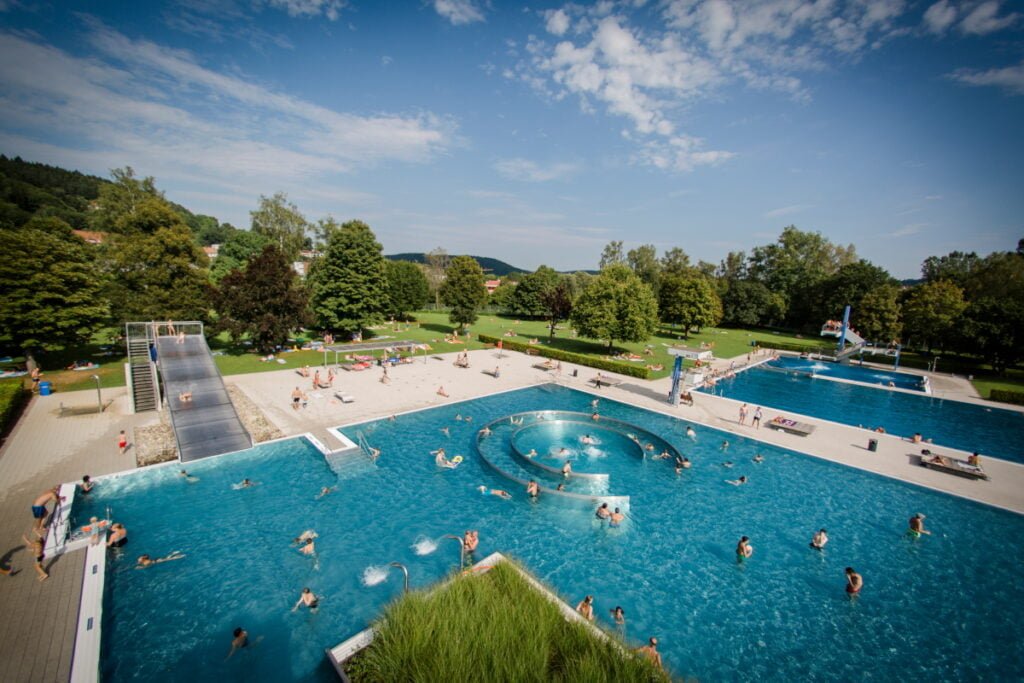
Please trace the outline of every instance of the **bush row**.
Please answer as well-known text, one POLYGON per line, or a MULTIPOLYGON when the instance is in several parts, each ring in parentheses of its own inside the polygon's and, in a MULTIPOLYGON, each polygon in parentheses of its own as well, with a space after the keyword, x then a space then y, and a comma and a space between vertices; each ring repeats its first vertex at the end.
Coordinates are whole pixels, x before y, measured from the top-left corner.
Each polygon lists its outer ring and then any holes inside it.
POLYGON ((646 380, 649 376, 649 371, 646 367, 626 364, 562 350, 498 338, 479 333, 478 338, 481 343, 496 345, 500 340, 503 344, 503 348, 508 350, 533 353, 556 360, 563 361, 638 378, 646 380))
POLYGON ((990 400, 1020 405, 1024 405, 1024 392, 996 389, 992 389, 990 393, 990 400))
POLYGON ((28 393, 24 388, 23 383, 21 379, 0 382, 0 433, 5 432, 9 425, 17 417, 18 412, 28 395, 28 393))

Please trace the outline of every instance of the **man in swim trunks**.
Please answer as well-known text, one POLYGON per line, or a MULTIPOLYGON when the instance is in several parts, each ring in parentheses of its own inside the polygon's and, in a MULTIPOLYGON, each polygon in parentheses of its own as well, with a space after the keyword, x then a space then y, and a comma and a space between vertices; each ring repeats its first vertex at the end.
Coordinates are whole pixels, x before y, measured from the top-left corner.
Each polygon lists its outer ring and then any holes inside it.
POLYGON ((539 486, 536 481, 531 479, 528 483, 526 489, 527 495, 534 499, 535 499, 539 496, 539 486))
POLYGON ((298 600, 292 610, 294 612, 301 606, 306 606, 312 611, 316 611, 318 608, 318 597, 312 592, 310 588, 304 587, 298 600))
POLYGON ((59 496, 60 486, 54 486, 53 488, 44 492, 38 496, 32 504, 32 515, 35 520, 34 524, 34 528, 38 534, 43 529, 45 520, 48 514, 46 505, 52 501, 56 501, 58 506, 66 498, 59 496))
POLYGON ((815 549, 822 550, 829 541, 826 530, 823 528, 814 534, 809 545, 815 549))
POLYGON ((618 527, 624 519, 624 514, 620 512, 620 508, 616 507, 611 515, 609 519, 609 526, 614 527, 618 527))
POLYGON ((845 572, 847 581, 846 590, 847 594, 853 597, 859 594, 859 593, 863 587, 863 579, 861 575, 855 572, 855 570, 851 567, 846 567, 845 572))
POLYGON ((919 537, 923 534, 930 535, 930 531, 925 530, 924 523, 925 515, 917 512, 909 521, 909 534, 915 537, 919 537))
POLYGON ((238 650, 248 646, 248 634, 242 627, 236 627, 233 632, 233 638, 230 651, 228 657, 229 658, 238 650))
POLYGON ((175 551, 170 554, 162 558, 151 558, 148 554, 144 554, 139 557, 137 561, 136 569, 140 569, 147 568, 154 565, 166 562, 183 559, 186 555, 180 553, 180 551, 175 551))
POLYGON ((652 636, 649 640, 648 645, 640 647, 636 651, 646 657, 657 667, 661 670, 662 666, 661 654, 657 652, 658 639, 652 636))
POLYGON ((596 510, 595 514, 598 519, 603 520, 610 518, 611 512, 608 507, 608 503, 602 503, 596 510))
POLYGON ((299 387, 295 387, 294 391, 291 394, 292 402, 292 406, 294 410, 298 410, 300 406, 300 402, 302 399, 302 393, 299 387))
POLYGON ((580 601, 576 607, 576 611, 588 621, 594 621, 593 606, 593 596, 587 595, 584 599, 580 601))
POLYGON ((691 439, 695 440, 696 438, 696 433, 694 429, 690 426, 686 426, 686 436, 691 439))
POLYGON ((571 475, 572 471, 572 467, 570 462, 566 460, 561 469, 562 476, 567 478, 571 475))
POLYGON ((756 408, 752 419, 752 423, 756 429, 759 429, 760 424, 763 414, 760 406, 756 408))

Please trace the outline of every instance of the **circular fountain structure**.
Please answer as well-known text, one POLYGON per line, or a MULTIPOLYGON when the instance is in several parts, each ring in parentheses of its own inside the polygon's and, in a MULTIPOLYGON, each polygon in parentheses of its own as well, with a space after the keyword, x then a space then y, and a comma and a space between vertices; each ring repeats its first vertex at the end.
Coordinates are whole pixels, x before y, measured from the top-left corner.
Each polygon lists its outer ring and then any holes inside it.
POLYGON ((673 465, 678 452, 672 445, 660 437, 636 425, 609 418, 594 420, 590 414, 563 411, 543 411, 511 415, 492 421, 478 432, 476 443, 477 453, 484 462, 499 474, 525 487, 530 480, 536 481, 543 493, 566 500, 576 500, 591 504, 604 502, 628 510, 629 496, 612 492, 610 478, 602 466, 610 458, 629 458, 639 463, 654 456, 667 452, 666 467, 673 465), (573 470, 567 475, 563 475, 562 468, 567 461, 573 470))

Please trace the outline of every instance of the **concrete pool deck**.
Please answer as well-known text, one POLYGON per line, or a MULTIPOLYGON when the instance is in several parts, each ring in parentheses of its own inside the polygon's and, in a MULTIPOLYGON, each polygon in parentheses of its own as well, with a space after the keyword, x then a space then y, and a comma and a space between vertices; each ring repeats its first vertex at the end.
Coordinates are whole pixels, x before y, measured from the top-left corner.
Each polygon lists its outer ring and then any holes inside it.
MULTIPOLYGON (((697 423, 698 437, 704 425, 1024 514, 1024 466, 987 457, 983 462, 991 482, 970 481, 910 464, 908 456, 921 448, 897 437, 791 414, 817 427, 813 435, 804 437, 737 425, 738 401, 695 393, 695 405, 675 408, 665 402, 672 381, 668 378, 649 382, 622 376, 619 386, 594 389, 588 383, 598 370, 565 363, 560 376, 533 367, 538 357, 489 349, 469 352, 471 367, 464 370, 453 365, 455 354, 420 357, 413 363, 389 369, 390 384, 381 384, 382 371, 378 366, 362 372, 338 372, 333 389, 312 390, 311 380, 288 370, 224 377, 226 385, 238 387, 286 437, 310 432, 331 449, 340 445, 327 428, 555 381, 562 385, 697 423), (307 409, 292 410, 290 394, 297 385, 310 396, 307 409), (354 397, 354 403, 344 403, 333 396, 336 391, 354 397), (880 441, 877 453, 866 450, 869 437, 880 441), (449 397, 436 394, 442 385, 449 397), (488 374, 500 367, 498 379, 488 374)), ((134 458, 117 454, 117 431, 154 424, 159 418, 156 412, 130 416, 124 388, 104 390, 105 399, 115 399, 103 414, 60 417, 59 407, 96 405, 92 390, 34 398, 0 450, 0 508, 4 558, 18 573, 0 580, 0 681, 69 681, 85 553, 72 553, 53 560, 50 580, 38 582, 20 536, 31 528, 29 506, 36 495, 53 484, 79 480, 84 473, 96 476, 135 468, 134 458)), ((937 396, 982 403, 967 381, 940 375, 930 380, 937 396)), ((715 362, 715 367, 728 368, 729 359, 715 362)), ((765 422, 779 413, 766 408, 765 422)), ((942 454, 958 454, 952 449, 937 447, 942 454)), ((914 511, 893 511, 906 518, 914 511)))

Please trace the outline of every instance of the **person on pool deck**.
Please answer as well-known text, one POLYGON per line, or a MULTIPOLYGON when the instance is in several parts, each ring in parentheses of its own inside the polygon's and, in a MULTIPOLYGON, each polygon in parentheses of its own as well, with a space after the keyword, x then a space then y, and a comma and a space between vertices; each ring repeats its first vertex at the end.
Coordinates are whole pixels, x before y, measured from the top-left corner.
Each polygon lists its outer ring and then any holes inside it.
POLYGON ((636 651, 649 659, 654 665, 660 669, 663 668, 661 656, 657 649, 658 641, 656 637, 651 637, 648 642, 648 645, 640 647, 636 651))
POLYGON ((507 500, 511 499, 512 495, 508 492, 500 489, 490 489, 486 486, 479 486, 478 491, 486 495, 488 494, 497 496, 507 500))
POLYGON ((736 480, 726 480, 726 482, 732 485, 737 486, 743 485, 749 482, 745 475, 740 477, 736 480))
POLYGON ((291 394, 292 402, 292 406, 294 410, 298 410, 302 399, 302 393, 299 387, 295 387, 294 391, 291 394))
POLYGON ((607 519, 611 516, 611 512, 608 507, 608 503, 602 503, 597 509, 595 513, 596 517, 602 520, 607 519))
POLYGON ((531 479, 528 483, 526 489, 527 495, 534 499, 535 499, 539 496, 539 486, 535 480, 531 479))
POLYGON ((58 505, 66 499, 63 497, 59 496, 60 489, 59 485, 44 492, 38 496, 32 504, 32 515, 35 520, 34 527, 37 533, 43 528, 48 512, 46 505, 51 501, 55 501, 58 505))
POLYGON ((107 542, 107 547, 121 548, 126 544, 128 539, 127 535, 127 531, 123 524, 119 523, 113 523, 110 532, 107 542))
POLYGON ((570 462, 566 461, 563 465, 561 469, 561 474, 562 472, 563 477, 569 477, 572 472, 572 467, 570 462))
POLYGON ((594 621, 593 606, 593 596, 587 595, 584 599, 579 602, 575 609, 582 616, 589 621, 594 621))
POLYGON ((752 423, 756 429, 759 429, 760 424, 763 414, 762 409, 759 405, 755 410, 752 420, 752 423))
POLYGON ((977 452, 973 452, 967 459, 968 464, 974 467, 980 467, 980 456, 977 452))
POLYGON ((623 608, 621 606, 617 606, 610 611, 616 624, 621 627, 625 625, 625 617, 623 608))
POLYGON ((162 558, 152 558, 147 554, 141 555, 137 560, 136 569, 141 569, 150 567, 162 563, 182 559, 186 557, 186 555, 180 553, 180 551, 175 551, 170 554, 162 558))
POLYGON ((231 649, 227 658, 229 658, 238 650, 247 647, 249 643, 248 640, 248 634, 242 627, 236 627, 233 632, 233 639, 231 645, 231 649))
POLYGON ((823 528, 816 532, 813 536, 809 546, 815 549, 822 550, 828 542, 829 540, 826 530, 823 528))
POLYGON ((690 426, 687 426, 686 431, 686 436, 691 439, 696 439, 696 433, 694 429, 690 426))
POLYGON ((43 561, 45 560, 44 543, 42 539, 38 538, 31 540, 23 535, 23 540, 30 549, 34 559, 34 568, 38 575, 38 581, 45 581, 49 575, 43 567, 43 561))
POLYGON ((747 536, 743 536, 739 541, 736 548, 737 559, 740 561, 751 557, 753 553, 753 548, 749 543, 749 539, 747 536))
POLYGON ((609 526, 614 527, 618 527, 624 519, 625 517, 623 513, 621 513, 620 508, 616 507, 611 515, 609 519, 609 526))
POLYGON ((863 587, 864 582, 862 576, 855 571, 852 567, 846 567, 845 571, 847 583, 845 591, 846 590, 847 594, 853 597, 859 594, 863 587))
POLYGON ((306 606, 312 611, 318 610, 319 598, 312 592, 310 588, 304 587, 298 600, 291 610, 293 613, 301 606, 306 606))
POLYGON ((919 537, 923 534, 930 535, 930 531, 925 530, 924 523, 925 515, 917 512, 909 521, 909 534, 914 537, 919 537))

